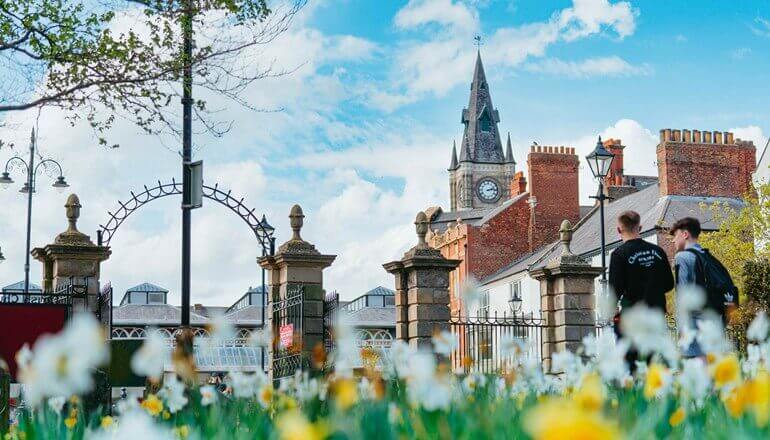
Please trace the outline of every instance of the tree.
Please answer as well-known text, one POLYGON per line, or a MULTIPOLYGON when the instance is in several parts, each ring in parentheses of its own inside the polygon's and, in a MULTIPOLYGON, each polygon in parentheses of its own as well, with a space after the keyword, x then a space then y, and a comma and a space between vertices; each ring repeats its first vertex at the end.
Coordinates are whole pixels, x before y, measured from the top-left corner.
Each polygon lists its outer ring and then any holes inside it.
MULTIPOLYGON (((255 80, 284 73, 273 71, 269 63, 263 64, 254 58, 251 48, 270 43, 285 30, 306 0, 290 0, 271 9, 265 0, 0 0, 0 71, 4 79, 0 84, 0 114, 36 108, 55 107, 64 109, 71 124, 83 119, 97 132, 100 144, 107 145, 106 132, 118 117, 128 118, 149 134, 170 132, 178 136, 180 119, 172 109, 181 93, 179 84, 184 65, 181 31, 185 13, 192 9, 196 40, 191 63, 196 85, 234 100, 243 106, 258 110, 239 98, 239 93, 255 80)), ((230 128, 228 123, 214 120, 203 99, 198 99, 194 104, 195 117, 207 132, 220 136, 230 128)))
POLYGON ((726 204, 718 202, 701 208, 710 212, 714 221, 721 226, 719 230, 702 234, 700 241, 702 246, 710 250, 727 268, 740 291, 744 293, 744 264, 748 261, 770 258, 770 183, 764 182, 756 186, 757 191, 744 196, 745 207, 740 210, 734 210, 726 204))

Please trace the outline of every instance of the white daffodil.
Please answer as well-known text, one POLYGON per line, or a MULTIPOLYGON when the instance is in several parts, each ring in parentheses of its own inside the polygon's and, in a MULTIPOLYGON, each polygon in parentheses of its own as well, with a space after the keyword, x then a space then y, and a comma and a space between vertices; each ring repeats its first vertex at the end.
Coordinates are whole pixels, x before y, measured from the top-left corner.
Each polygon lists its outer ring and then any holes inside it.
POLYGON ((249 339, 249 344, 255 347, 266 348, 271 346, 273 342, 273 336, 271 327, 266 327, 259 330, 253 331, 249 339))
POLYGON ((50 409, 57 413, 61 413, 63 407, 66 402, 66 398, 63 396, 55 396, 57 397, 52 397, 47 400, 47 403, 50 409))
POLYGON ((22 360, 19 376, 23 384, 25 397, 32 407, 37 406, 47 397, 78 395, 86 393, 93 388, 92 371, 105 364, 109 356, 109 351, 105 342, 100 325, 91 314, 82 313, 74 316, 60 334, 43 336, 36 342, 31 355, 25 352, 19 356, 22 360))
POLYGON ((682 391, 687 398, 694 402, 697 407, 702 406, 709 392, 711 385, 711 381, 707 367, 704 361, 700 358, 684 359, 682 370, 678 377, 678 381, 682 391))
POLYGON ((567 350, 564 350, 553 354, 552 359, 551 369, 553 373, 564 373, 559 379, 562 384, 567 387, 575 387, 588 370, 579 356, 572 352, 567 350))
POLYGON ((33 357, 33 354, 29 346, 26 342, 19 351, 18 350, 15 356, 15 359, 18 369, 22 370, 28 367, 33 357))
POLYGON ((168 341, 158 332, 152 329, 147 332, 147 336, 142 345, 133 356, 131 360, 131 368, 134 373, 140 376, 146 376, 155 380, 159 380, 164 372, 164 366, 169 360, 169 350, 168 341))
POLYGON ((472 393, 479 388, 486 386, 486 376, 477 372, 469 374, 463 379, 462 384, 463 389, 467 393, 472 393))
POLYGON ((499 348, 500 346, 500 355, 504 358, 513 358, 524 354, 527 350, 531 342, 526 338, 515 336, 511 334, 505 334, 500 337, 499 348))
POLYGON ((623 334, 640 353, 644 356, 654 353, 660 352, 661 348, 667 344, 671 345, 671 339, 668 330, 667 324, 663 313, 656 309, 653 309, 643 304, 638 304, 625 311, 621 320, 621 326, 623 334))
POLYGON ((459 346, 459 342, 457 336, 452 333, 448 331, 441 331, 441 332, 433 336, 432 340, 435 352, 441 355, 448 356, 459 346))
POLYGON ((416 404, 429 411, 433 411, 441 409, 446 410, 448 409, 452 400, 452 383, 448 377, 437 377, 433 376, 420 381, 409 381, 409 395, 413 403, 416 404))
POLYGON ((102 429, 90 437, 96 440, 134 440, 138 439, 145 440, 172 440, 176 438, 171 430, 167 428, 163 425, 155 422, 145 411, 133 410, 121 415, 116 426, 112 426, 102 429))
POLYGON ((386 356, 385 369, 387 374, 391 377, 405 378, 407 376, 410 369, 410 360, 415 353, 415 350, 402 340, 395 340, 386 356))
POLYGON ((205 385, 200 388, 201 400, 201 406, 208 406, 217 402, 218 397, 218 393, 215 387, 211 385, 205 385))
POLYGON ((699 311, 702 309, 705 303, 705 295, 702 289, 696 286, 689 286, 678 289, 676 293, 676 304, 677 326, 680 329, 688 327, 692 327, 692 312, 699 311))
POLYGON ((174 374, 170 379, 165 381, 163 388, 159 391, 159 396, 164 399, 169 411, 175 413, 185 407, 188 402, 188 400, 185 394, 185 386, 174 374))
POLYGON ((747 355, 741 364, 743 373, 750 377, 754 377, 759 370, 762 366, 762 352, 760 346, 755 344, 747 344, 747 355))
POLYGON ((749 326, 746 334, 748 339, 752 341, 759 342, 763 342, 767 338, 770 327, 770 322, 767 315, 765 311, 760 311, 756 316, 749 326))
POLYGON ((732 350, 732 345, 725 336, 724 329, 720 318, 714 314, 708 313, 702 319, 698 321, 698 327, 696 339, 706 354, 709 353, 720 355, 732 350))
POLYGON ((239 372, 231 372, 229 375, 229 381, 231 384, 234 396, 240 398, 251 398, 255 396, 259 385, 259 377, 255 374, 246 374, 239 372))
POLYGON ((463 311, 467 316, 473 311, 477 310, 481 300, 482 292, 480 291, 478 282, 471 276, 466 279, 461 289, 461 295, 463 311))
POLYGON ((586 355, 593 358, 597 369, 600 375, 605 382, 616 381, 620 381, 628 375, 628 369, 625 360, 625 356, 629 348, 629 342, 625 340, 616 341, 614 334, 607 332, 603 332, 597 337, 593 335, 586 336, 583 340, 586 355))

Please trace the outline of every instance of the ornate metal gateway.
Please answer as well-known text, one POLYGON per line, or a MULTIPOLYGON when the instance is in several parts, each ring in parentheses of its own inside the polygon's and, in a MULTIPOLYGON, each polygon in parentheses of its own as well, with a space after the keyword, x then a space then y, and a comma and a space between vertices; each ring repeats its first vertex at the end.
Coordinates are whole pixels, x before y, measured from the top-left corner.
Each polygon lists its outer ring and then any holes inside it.
POLYGON ((288 288, 286 298, 273 304, 273 333, 274 337, 273 362, 273 378, 278 379, 292 375, 298 370, 303 370, 307 368, 309 361, 302 356, 303 344, 302 336, 304 324, 303 316, 303 286, 295 285, 288 288))
MULTIPOLYGON (((108 246, 115 233, 122 223, 135 211, 144 205, 156 199, 174 195, 182 195, 182 184, 172 179, 171 183, 162 183, 158 181, 156 186, 149 188, 145 185, 143 191, 137 194, 131 191, 131 198, 126 202, 118 201, 120 207, 114 212, 107 211, 110 217, 106 224, 100 224, 97 233, 98 245, 103 246, 108 246)), ((273 253, 274 243, 272 236, 273 228, 268 224, 264 214, 260 220, 254 213, 255 209, 249 209, 243 204, 244 198, 237 199, 231 195, 231 190, 225 191, 218 188, 218 184, 212 187, 203 184, 203 197, 216 202, 228 208, 242 219, 254 233, 265 252, 273 253)))

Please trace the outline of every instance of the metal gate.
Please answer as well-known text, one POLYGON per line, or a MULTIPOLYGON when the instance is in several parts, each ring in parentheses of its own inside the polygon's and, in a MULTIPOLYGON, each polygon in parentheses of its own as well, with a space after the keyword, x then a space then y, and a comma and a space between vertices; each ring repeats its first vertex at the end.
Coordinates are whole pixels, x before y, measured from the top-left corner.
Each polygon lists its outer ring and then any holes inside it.
POLYGON ((508 315, 495 316, 478 316, 474 317, 460 316, 455 316, 450 319, 450 326, 451 332, 458 342, 456 348, 451 352, 450 357, 453 371, 491 373, 498 373, 511 366, 517 356, 523 355, 513 349, 517 346, 523 346, 529 356, 536 356, 538 360, 542 361, 542 347, 543 333, 545 328, 543 319, 508 315))
POLYGON ((275 302, 273 306, 273 334, 277 336, 274 343, 273 364, 273 375, 274 379, 292 376, 297 370, 306 369, 309 360, 303 358, 302 352, 303 314, 303 286, 299 285, 289 286, 285 299, 275 302))
POLYGON ((331 353, 335 346, 334 342, 333 327, 337 319, 339 304, 339 295, 336 291, 326 295, 324 299, 323 320, 323 340, 324 348, 328 359, 328 354, 331 353))

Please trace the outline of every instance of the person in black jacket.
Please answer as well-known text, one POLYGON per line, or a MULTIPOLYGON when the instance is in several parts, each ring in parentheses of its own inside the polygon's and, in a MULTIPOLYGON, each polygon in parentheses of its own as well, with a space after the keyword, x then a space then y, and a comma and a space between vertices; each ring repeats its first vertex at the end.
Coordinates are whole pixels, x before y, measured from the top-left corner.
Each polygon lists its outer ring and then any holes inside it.
MULTIPOLYGON (((611 253, 609 272, 609 285, 619 300, 620 308, 619 315, 616 319, 615 328, 616 333, 619 337, 623 337, 618 320, 622 320, 623 311, 629 309, 639 303, 643 303, 652 308, 666 312, 666 302, 665 293, 673 289, 674 285, 674 279, 667 255, 661 247, 643 240, 640 235, 641 229, 640 216, 637 212, 629 210, 621 213, 617 220, 617 229, 623 243, 611 253)), ((629 366, 633 372, 638 355, 632 348, 626 356, 629 366)))

